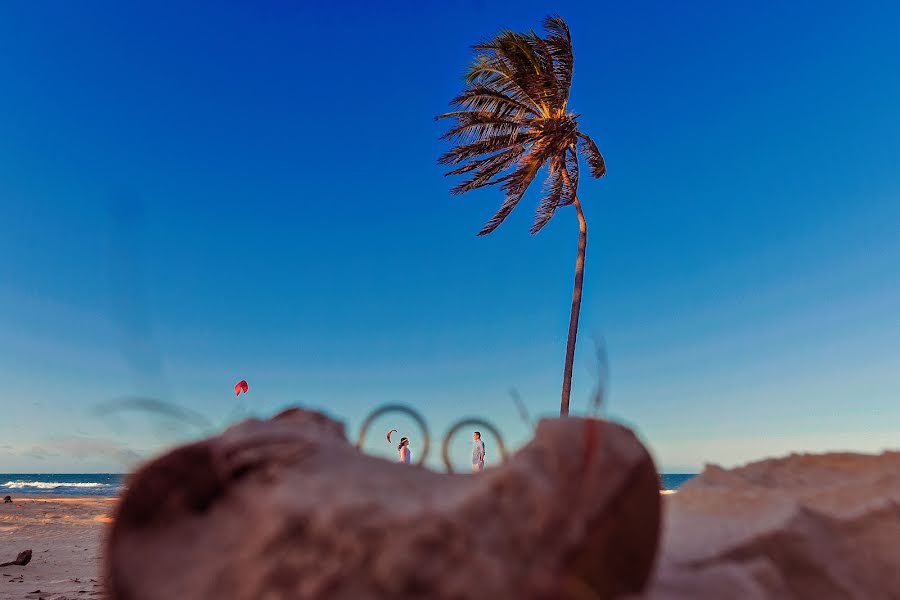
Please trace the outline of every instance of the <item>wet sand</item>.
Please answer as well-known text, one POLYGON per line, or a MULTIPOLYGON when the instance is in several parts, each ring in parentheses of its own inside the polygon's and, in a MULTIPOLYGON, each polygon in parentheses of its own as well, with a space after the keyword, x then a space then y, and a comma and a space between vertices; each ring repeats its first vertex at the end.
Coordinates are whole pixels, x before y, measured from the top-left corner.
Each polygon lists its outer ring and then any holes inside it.
POLYGON ((32 549, 33 555, 29 565, 0 567, 0 600, 15 599, 73 600, 77 598, 102 598, 100 553, 106 523, 110 522, 116 498, 49 496, 13 497, 14 503, 0 503, 0 563, 11 561, 23 550, 32 549))

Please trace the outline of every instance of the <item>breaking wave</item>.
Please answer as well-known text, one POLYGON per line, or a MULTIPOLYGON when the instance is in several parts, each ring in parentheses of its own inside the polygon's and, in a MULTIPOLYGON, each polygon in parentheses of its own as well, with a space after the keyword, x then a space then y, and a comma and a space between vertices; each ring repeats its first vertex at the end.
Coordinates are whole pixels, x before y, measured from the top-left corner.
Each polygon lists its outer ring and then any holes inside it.
POLYGON ((67 487, 78 488, 88 488, 117 487, 113 484, 92 482, 58 482, 52 481, 48 482, 38 481, 8 481, 0 487, 8 489, 21 489, 25 488, 46 489, 55 489, 67 487))

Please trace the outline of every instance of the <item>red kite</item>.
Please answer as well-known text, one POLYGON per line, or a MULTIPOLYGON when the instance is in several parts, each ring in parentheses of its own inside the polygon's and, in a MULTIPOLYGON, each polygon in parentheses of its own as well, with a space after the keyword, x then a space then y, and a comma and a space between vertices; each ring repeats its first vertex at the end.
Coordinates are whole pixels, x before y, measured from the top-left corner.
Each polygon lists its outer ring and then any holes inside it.
POLYGON ((245 380, 241 380, 234 386, 235 394, 239 396, 241 392, 247 393, 249 388, 248 384, 245 380))
POLYGON ((398 431, 395 429, 391 429, 387 434, 387 439, 388 443, 391 443, 391 435, 392 433, 398 431))

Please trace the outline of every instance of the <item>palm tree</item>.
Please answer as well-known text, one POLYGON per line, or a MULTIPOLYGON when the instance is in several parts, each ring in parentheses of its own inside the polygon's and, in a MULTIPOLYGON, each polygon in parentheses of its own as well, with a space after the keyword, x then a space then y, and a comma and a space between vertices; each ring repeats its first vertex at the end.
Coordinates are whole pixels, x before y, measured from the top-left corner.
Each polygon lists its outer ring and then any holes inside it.
POLYGON ((560 16, 545 18, 546 37, 542 37, 533 31, 526 33, 503 31, 491 40, 473 45, 476 57, 467 74, 463 92, 449 103, 457 110, 440 115, 437 119, 453 119, 453 125, 442 137, 455 145, 439 159, 440 164, 456 166, 447 175, 469 174, 469 178, 452 188, 452 194, 461 194, 482 187, 499 184, 506 196, 499 209, 477 235, 486 235, 495 230, 514 209, 541 170, 546 167, 545 194, 538 206, 531 233, 536 234, 548 223, 560 206, 574 205, 579 224, 579 240, 561 399, 561 416, 568 415, 574 357, 581 301, 587 236, 587 225, 577 191, 579 176, 579 154, 584 158, 593 177, 600 178, 606 173, 605 161, 593 140, 578 129, 578 114, 567 111, 574 59, 569 28, 560 16))

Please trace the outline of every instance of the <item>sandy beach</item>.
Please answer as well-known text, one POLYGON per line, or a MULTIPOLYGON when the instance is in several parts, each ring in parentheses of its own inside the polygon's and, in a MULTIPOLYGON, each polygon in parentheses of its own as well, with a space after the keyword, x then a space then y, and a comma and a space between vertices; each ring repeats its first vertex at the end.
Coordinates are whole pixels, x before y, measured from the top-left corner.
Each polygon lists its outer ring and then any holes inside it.
POLYGON ((100 555, 105 524, 109 522, 116 498, 59 496, 21 497, 13 496, 14 503, 0 504, 0 563, 11 561, 23 550, 31 549, 33 553, 30 563, 24 566, 9 566, 0 568, 0 600, 15 599, 33 599, 56 600, 96 597, 102 596, 100 555))

